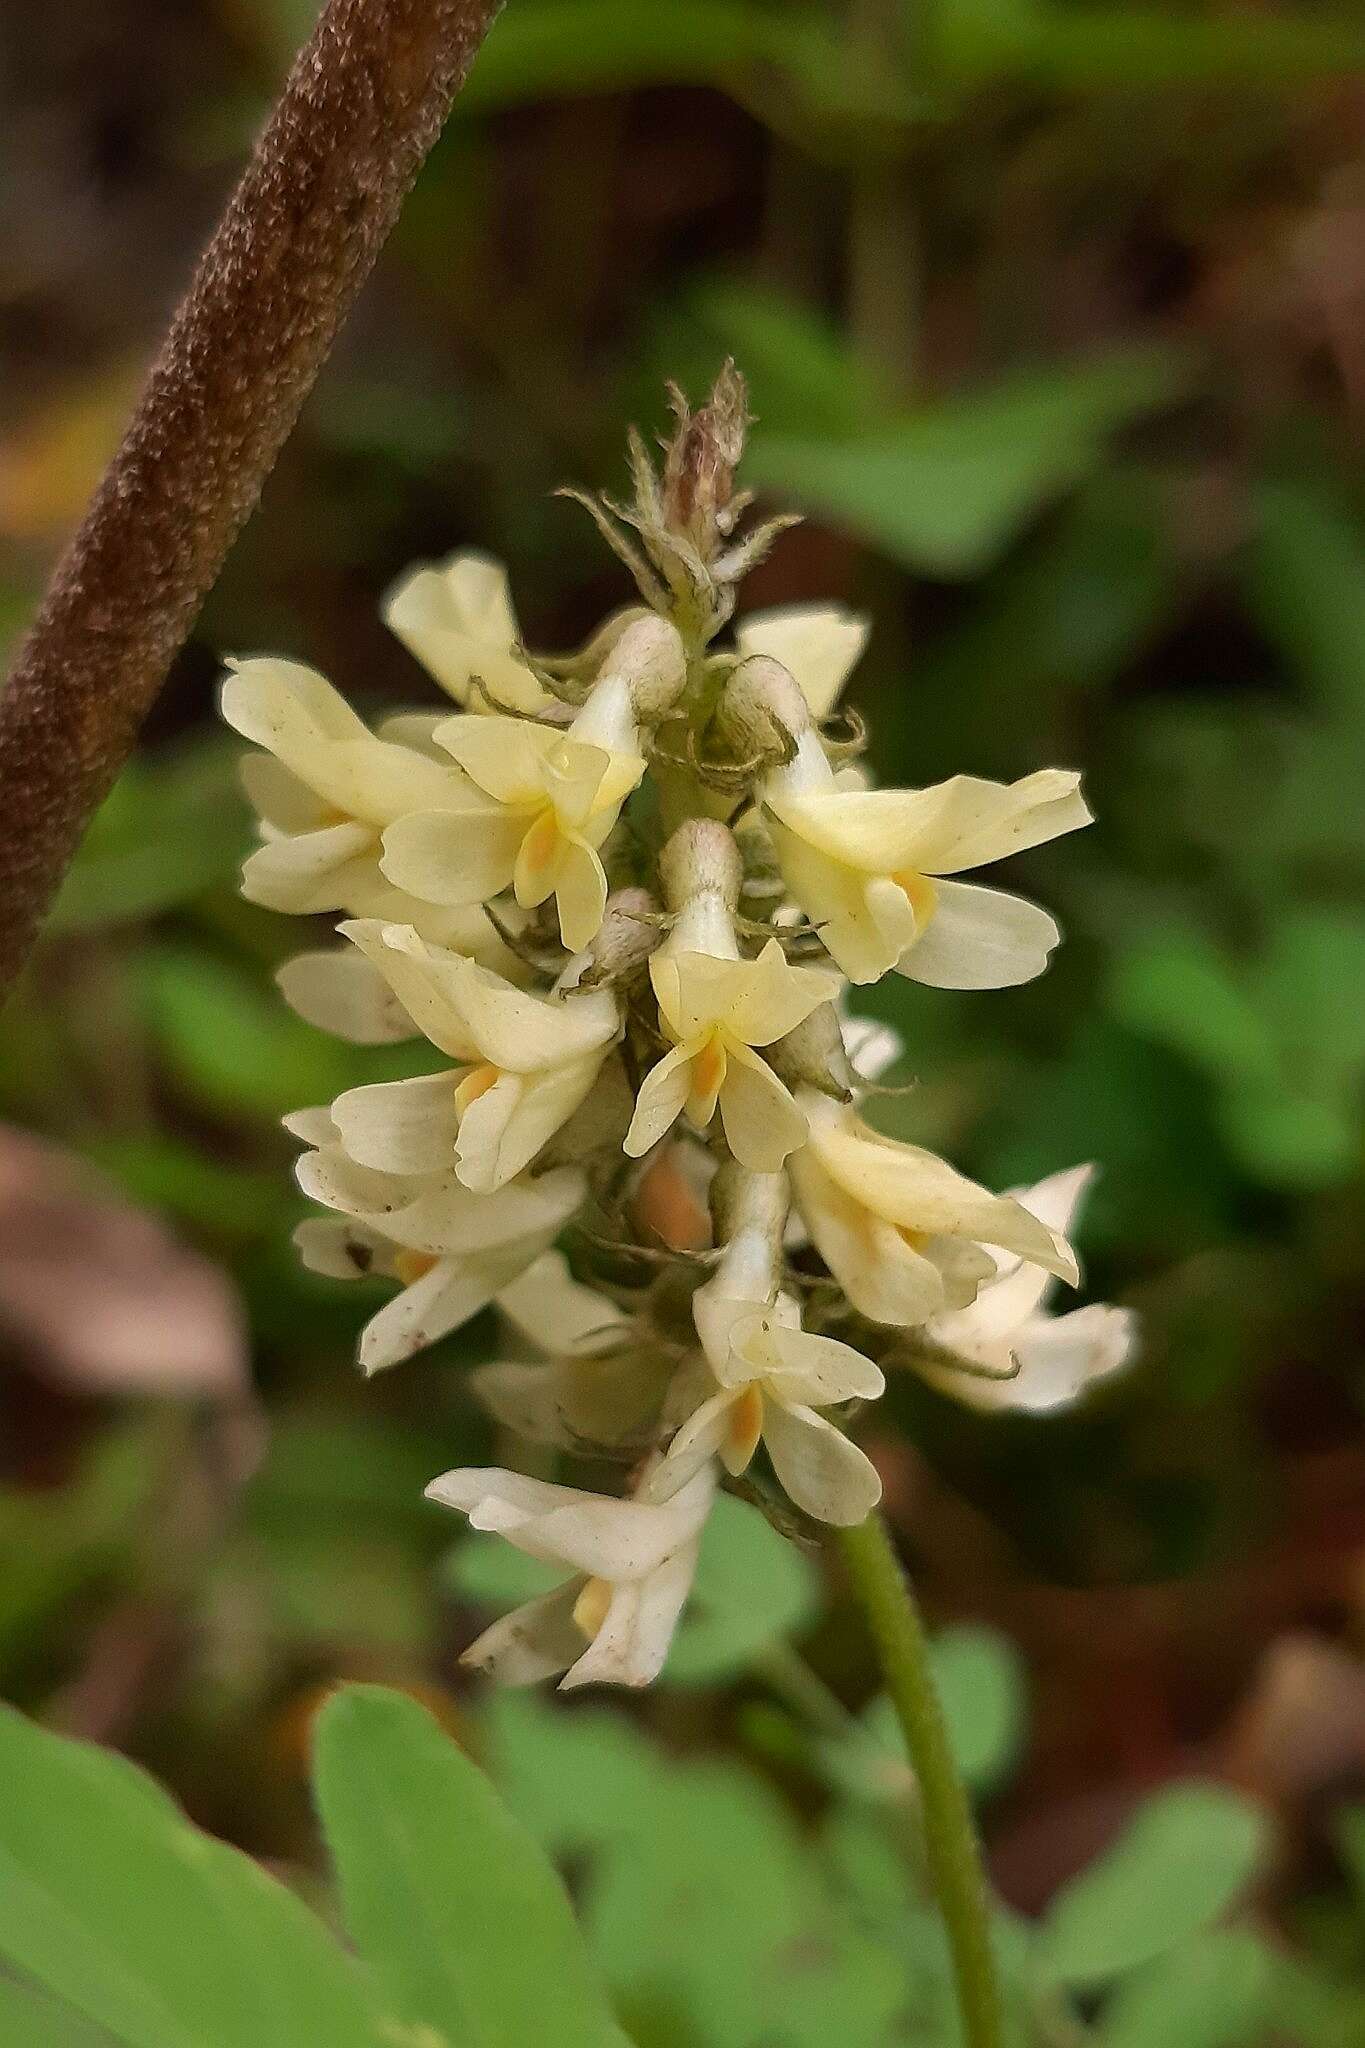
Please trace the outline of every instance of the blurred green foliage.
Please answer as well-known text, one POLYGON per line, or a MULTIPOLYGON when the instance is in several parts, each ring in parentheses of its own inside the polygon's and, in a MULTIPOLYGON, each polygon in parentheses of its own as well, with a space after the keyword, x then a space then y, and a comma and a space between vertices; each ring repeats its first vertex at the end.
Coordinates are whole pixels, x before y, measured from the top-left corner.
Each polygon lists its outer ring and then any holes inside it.
MULTIPOLYGON (((950 2048, 958 2037, 947 1955, 912 1844, 908 1781, 890 1779, 878 1807, 835 1801, 814 1840, 803 1840, 774 1794, 728 1762, 672 1760, 617 1718, 594 1709, 567 1719, 531 1701, 501 1701, 485 1732, 514 1814, 419 1705, 397 1693, 363 1686, 336 1695, 317 1722, 315 1796, 336 1871, 341 1917, 361 1961, 341 1953, 306 1909, 244 1857, 192 1830, 156 1786, 123 1762, 0 1714, 0 1744, 17 1790, 0 1822, 6 1905, 0 1949, 19 1981, 0 1980, 0 2042, 29 2043, 40 2018, 50 2042, 102 2040, 124 2048, 250 2048, 416 2041, 512 2048, 539 2037, 573 2048, 686 2048, 694 2042, 856 2043, 950 2048), (544 1854, 575 1859, 580 1925, 544 1854)), ((1001 1915, 996 1931, 1011 2042, 1090 2039, 1110 2048, 1235 2044, 1300 2017, 1305 1995, 1334 1999, 1246 1925, 1220 1926, 1264 1859, 1258 1811, 1225 1787, 1177 1784, 1140 1807, 1113 1850, 1068 1885, 1039 1929, 1001 1915), (1084 2028, 1072 1992, 1084 1986, 1095 2025, 1084 2028)), ((1339 2003, 1303 2040, 1344 2043, 1361 2013, 1339 2003)))

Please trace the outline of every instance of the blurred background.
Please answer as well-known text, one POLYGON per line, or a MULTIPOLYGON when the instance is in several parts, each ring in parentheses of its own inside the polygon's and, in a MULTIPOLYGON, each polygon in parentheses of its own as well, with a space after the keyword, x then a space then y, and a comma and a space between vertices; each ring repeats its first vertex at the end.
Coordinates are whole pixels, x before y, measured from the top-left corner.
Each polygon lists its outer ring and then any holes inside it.
MULTIPOLYGON (((309 1866, 306 1740, 312 1707, 342 1673, 417 1689, 507 1780, 561 1848, 638 1778, 643 1739, 719 1773, 751 1827, 746 1850, 693 1844, 707 1887, 759 1883, 753 1840, 776 1828, 792 1858, 848 1799, 798 1724, 807 1678, 857 1710, 873 1687, 855 1622, 817 1566, 718 1558, 699 1637, 645 1703, 484 1709, 454 1655, 509 1588, 420 1494, 431 1475, 494 1450, 460 1383, 489 1340, 481 1325, 366 1388, 351 1355, 377 1296, 304 1276, 287 1241, 301 1212, 279 1116, 415 1057, 340 1047, 289 1015, 270 979, 301 933, 234 893, 249 830, 213 691, 225 652, 283 651, 321 667, 364 710, 429 700, 427 682, 377 619, 383 590, 411 561, 474 545, 506 560, 530 644, 567 645, 624 597, 622 574, 556 484, 621 485, 624 425, 662 428, 666 376, 700 397, 727 353, 745 370, 757 415, 748 480, 806 517, 750 582, 749 606, 832 597, 869 610, 875 631, 852 691, 886 780, 1082 767, 1099 823, 1016 863, 1015 882, 1059 910, 1068 940, 1042 981, 1004 994, 944 994, 898 982, 875 997, 908 1046, 880 1120, 1000 1187, 1093 1157, 1103 1169, 1080 1232, 1090 1292, 1142 1311, 1142 1361, 1080 1413, 1048 1422, 986 1421, 898 1382, 867 1434, 943 1652, 1003 1897, 1030 1914, 1099 1849, 1152 1786, 1195 1770, 1254 1790, 1279 1824, 1261 1922, 1336 2012, 1364 1974, 1365 1699, 1365 1198, 1361 1138, 1365 1043, 1365 32, 1351 0, 1093 0, 510 0, 369 288, 60 900, 36 964, 0 1019, 0 1691, 51 1720, 145 1759, 205 1824, 293 1870, 309 1866), (725 1571, 763 1589, 770 1633, 746 1631, 725 1571)), ((84 0, 79 8, 10 8, 0 33, 0 643, 19 632, 121 426, 144 363, 314 10, 309 0, 84 0)), ((660 1958, 649 1990, 617 1977, 647 2044, 894 2040, 831 1993, 827 2033, 745 2031, 722 1990, 675 1984, 660 1958)))

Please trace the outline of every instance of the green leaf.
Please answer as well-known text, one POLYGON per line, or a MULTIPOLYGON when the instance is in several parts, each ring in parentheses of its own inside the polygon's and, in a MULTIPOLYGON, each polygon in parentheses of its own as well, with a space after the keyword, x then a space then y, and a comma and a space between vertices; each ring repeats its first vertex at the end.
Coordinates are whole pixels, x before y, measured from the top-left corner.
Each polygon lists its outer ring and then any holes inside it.
POLYGON ((1325 494, 1298 486, 1265 484, 1256 497, 1258 522, 1247 552, 1247 588, 1252 607, 1264 631, 1278 644, 1294 669, 1313 688, 1322 706, 1333 708, 1358 732, 1365 717, 1365 530, 1325 494))
MULTIPOLYGON (((729 353, 742 365, 755 412, 769 434, 852 434, 875 425, 886 410, 873 372, 856 357, 839 329, 805 305, 773 291, 723 282, 702 287, 683 304, 681 322, 700 331, 681 342, 713 368, 729 353)), ((674 328, 667 335, 668 350, 677 350, 680 338, 674 328)))
POLYGON ((1365 1911, 1365 1804, 1353 1804, 1343 1808, 1335 1817, 1333 1831, 1337 1846, 1359 1906, 1365 1911))
POLYGON ((1253 85, 1279 93, 1311 80, 1359 70, 1359 22, 1341 15, 1222 13, 1206 16, 1154 8, 1047 4, 1047 0, 944 0, 933 16, 936 60, 945 72, 968 84, 1006 76, 1075 91, 1115 90, 1126 94, 1181 85, 1253 85))
POLYGON ((734 0, 674 0, 664 9, 643 0, 527 0, 501 17, 480 53, 457 105, 461 117, 516 105, 669 84, 706 85, 727 93, 762 116, 770 101, 775 119, 809 140, 827 141, 826 122, 853 127, 860 156, 878 139, 870 128, 889 128, 894 138, 918 110, 917 102, 884 67, 864 60, 833 27, 820 6, 773 8, 734 0), (818 123, 792 120, 793 96, 801 113, 825 118, 818 123))
POLYGON ((156 1209, 213 1241, 236 1239, 248 1242, 286 1233, 293 1200, 289 1187, 277 1170, 254 1172, 237 1159, 229 1163, 208 1155, 199 1136, 192 1142, 177 1136, 102 1131, 92 1134, 82 1146, 83 1153, 142 1207, 156 1209))
POLYGON ((1130 1029, 1168 1045, 1207 1071, 1220 1088, 1219 1111, 1231 1148, 1254 1175, 1276 1186, 1312 1188, 1346 1178, 1358 1159, 1360 1095, 1365 1078, 1365 1014, 1357 993, 1365 978, 1365 922, 1344 912, 1312 910, 1284 915, 1273 925, 1260 956, 1236 967, 1195 934, 1173 929, 1136 944, 1117 962, 1108 990, 1111 1008, 1130 1029))
POLYGON ((579 1855, 635 1829, 667 1766, 660 1754, 625 1716, 605 1708, 566 1708, 562 1701, 545 1699, 530 1690, 507 1690, 493 1692, 483 1713, 490 1770, 512 1809, 552 1855, 579 1855))
POLYGON ((1170 1787, 1144 1803, 1114 1846, 1101 1859, 1062 1888, 1050 1909, 1040 1935, 1040 1958, 1045 1971, 1057 1981, 1084 1986, 1101 1984, 1147 1962, 1213 1923, 1234 1904, 1253 1876, 1266 1846, 1266 1819, 1261 1809, 1241 1795, 1214 1783, 1191 1782, 1170 1787))
POLYGON ((1123 1982, 1106 2010, 1100 2038, 1103 2048, 1238 2048, 1259 2039, 1272 2018, 1277 1960, 1256 1936, 1243 1928, 1206 1933, 1123 1982))
POLYGON ((163 1427, 157 1419, 141 1419, 97 1436, 63 1489, 6 1487, 0 1490, 0 1551, 7 1561, 0 1579, 0 1660, 23 1655, 67 1604, 87 1595, 127 1561, 142 1514, 165 1469, 167 1450, 163 1427))
POLYGON ((1274 2040, 1294 2043, 1294 2048, 1358 2048, 1365 2035, 1365 1992, 1358 1983, 1349 1983, 1334 1972, 1298 1957, 1283 1952, 1276 1956, 1273 2008, 1274 2040))
POLYGON ((584 1908, 589 1939, 611 1982, 626 2022, 644 2039, 654 2039, 666 2020, 680 2040, 720 2048, 748 2048, 760 2041, 782 2042, 784 2048, 883 2048, 905 2003, 904 1968, 898 1952, 882 1950, 856 1930, 822 1886, 784 1808, 767 1786, 731 1764, 674 1764, 634 1799, 630 1829, 605 1847, 589 1871, 584 1908))
POLYGON ((0 1975, 0 2048, 112 2048, 114 2037, 64 2004, 54 2001, 35 1988, 16 1983, 0 1975))
POLYGON ((167 1795, 123 1759, 40 1729, 11 1709, 0 1709, 0 1902, 0 1952, 10 1964, 135 2048, 380 2048, 382 2022, 362 1977, 304 1906, 247 1858, 192 1828, 167 1795))
POLYGON ((557 1876, 482 1775, 413 1700, 379 1688, 350 1687, 330 1700, 319 1720, 315 1792, 338 1874, 347 1927, 411 2027, 435 2028, 437 2040, 454 2048, 524 2048, 527 2043, 553 2041, 556 2048, 627 2048, 601 1990, 593 1980, 567 1898, 557 1876))
POLYGON ((728 70, 777 53, 778 43, 772 18, 759 9, 725 0, 673 0, 667 9, 639 5, 639 0, 529 0, 522 8, 508 11, 496 24, 473 67, 458 104, 463 115, 548 98, 560 99, 659 84, 719 84, 728 70))
POLYGON ((1275 1045, 1264 1021, 1212 945, 1193 933, 1171 930, 1137 941, 1117 958, 1108 990, 1110 1008, 1120 1021, 1138 1034, 1169 1046, 1220 1078, 1238 1077, 1258 1083, 1274 1079, 1276 1071, 1275 1045))
POLYGON ((817 1571, 797 1547, 777 1533, 756 1508, 724 1494, 717 1499, 704 1532, 692 1596, 664 1668, 667 1680, 688 1684, 719 1684, 740 1674, 773 1643, 786 1640, 808 1626, 818 1607, 820 1587, 817 1571))
POLYGON ((955 396, 916 414, 849 437, 819 439, 756 431, 747 465, 753 480, 843 524, 909 566, 947 577, 970 577, 984 569, 1045 504, 1099 463, 1108 435, 1131 418, 1171 400, 1187 371, 1184 359, 1172 350, 1130 350, 1086 363, 1019 374, 992 388, 955 396))
POLYGON ((520 1552, 498 1535, 473 1531, 462 1537, 446 1554, 440 1575, 450 1594, 499 1614, 544 1594, 565 1579, 565 1571, 520 1552))
MULTIPOLYGON (((1007 1776, 1021 1749, 1026 1721, 1026 1697, 1023 1664, 1018 1650, 1004 1633, 984 1626, 964 1624, 943 1629, 932 1640, 930 1656, 934 1677, 958 1768, 971 1789, 982 1793, 991 1790, 1007 1776)), ((899 1754, 904 1754, 904 1739, 899 1737, 899 1754)))
POLYGON ((95 816, 51 912, 48 929, 61 933, 98 930, 142 919, 188 901, 215 884, 230 884, 250 844, 246 808, 235 779, 239 747, 215 740, 166 761, 133 760, 95 816))
POLYGON ((251 1526, 263 1530, 322 1528, 332 1537, 347 1531, 369 1533, 405 1522, 428 1534, 434 1547, 440 1542, 441 1524, 421 1494, 442 1453, 443 1437, 437 1428, 427 1432, 365 1409, 350 1417, 303 1412, 276 1414, 266 1458, 250 1482, 246 1499, 251 1526))
POLYGON ((229 1576, 247 1582, 284 1638, 379 1644, 421 1655, 433 1632, 435 1590, 428 1562, 443 1542, 443 1531, 421 1492, 442 1457, 442 1442, 371 1413, 326 1421, 286 1415, 278 1419, 265 1460, 245 1492, 241 1539, 224 1557, 229 1576))
POLYGON ((329 1101, 357 1078, 352 1050, 295 1018, 272 988, 259 986, 238 969, 210 952, 167 946, 147 950, 138 963, 150 1022, 159 1050, 179 1080, 202 1102, 215 1111, 275 1118, 301 1105, 329 1101))
MULTIPOLYGON (((983 1796, 1004 1781, 1019 1752, 1026 1720, 1024 1673, 1018 1651, 1006 1636, 990 1628, 965 1624, 944 1629, 934 1637, 930 1652, 936 1687, 958 1769, 970 1790, 983 1796)), ((876 1697, 862 1717, 862 1727, 872 1743, 825 1744, 825 1759, 837 1783, 878 1805, 888 1800, 903 1805, 913 1786, 906 1757, 905 1740, 889 1697, 876 1697)))

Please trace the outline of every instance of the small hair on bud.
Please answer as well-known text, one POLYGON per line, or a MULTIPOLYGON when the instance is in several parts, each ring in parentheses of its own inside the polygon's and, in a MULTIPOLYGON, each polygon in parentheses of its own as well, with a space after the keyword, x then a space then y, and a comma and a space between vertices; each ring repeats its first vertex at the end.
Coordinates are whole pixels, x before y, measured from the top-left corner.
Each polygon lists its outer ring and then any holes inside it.
POLYGON ((693 414, 678 386, 670 387, 670 398, 678 425, 666 446, 663 482, 663 513, 665 525, 690 537, 705 562, 713 558, 719 543, 732 534, 739 508, 734 505, 734 472, 742 454, 749 421, 746 383, 732 360, 726 360, 707 402, 693 414))
POLYGON ((769 1048, 767 1056, 774 1071, 790 1087, 809 1085, 839 1100, 851 1101, 855 1077, 835 1005, 831 1002, 819 1005, 806 1019, 769 1048))
POLYGON ((731 1158, 721 1164, 711 1182, 709 1195, 715 1241, 720 1245, 745 1233, 774 1247, 780 1246, 790 1204, 790 1186, 786 1172, 753 1172, 731 1158))
POLYGON ((656 899, 644 887, 628 887, 613 892, 608 899, 602 924, 590 947, 592 958, 591 978, 596 982, 614 980, 629 974, 644 963, 660 939, 659 913, 656 899))
POLYGON ((743 757, 774 755, 789 761, 801 736, 812 728, 813 720, 806 698, 791 672, 772 655, 754 654, 736 663, 727 680, 714 721, 716 730, 728 747, 743 757))
POLYGON ((668 907, 675 911, 692 898, 709 892, 720 895, 728 909, 733 910, 737 905, 743 878, 743 861, 737 843, 726 825, 716 820, 695 816, 677 828, 661 851, 659 869, 668 907))
POLYGON ((608 652, 597 680, 618 679, 626 684, 635 713, 642 723, 654 724, 665 716, 680 696, 687 680, 687 657, 681 635, 669 620, 650 613, 627 624, 608 652))

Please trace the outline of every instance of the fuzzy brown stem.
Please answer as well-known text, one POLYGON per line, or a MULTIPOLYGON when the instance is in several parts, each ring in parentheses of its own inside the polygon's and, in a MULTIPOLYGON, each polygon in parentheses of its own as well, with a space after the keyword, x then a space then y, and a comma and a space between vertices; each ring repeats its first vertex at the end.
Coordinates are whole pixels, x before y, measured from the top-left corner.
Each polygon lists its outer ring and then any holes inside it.
POLYGON ((13 981, 93 811, 105 795, 261 488, 470 66, 500 0, 329 0, 210 243, 148 376, 134 416, 57 571, 0 699, 0 997, 13 981))

